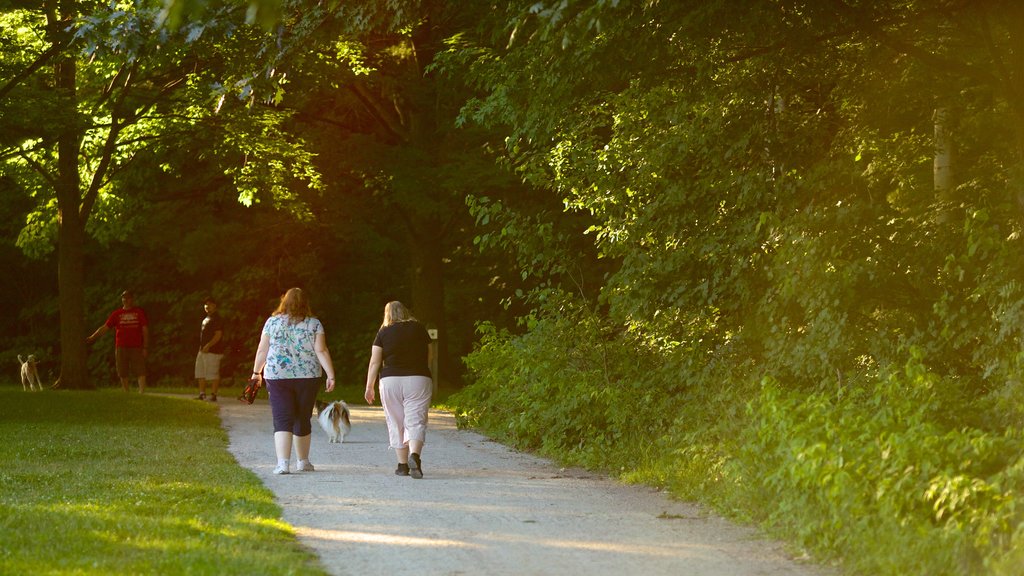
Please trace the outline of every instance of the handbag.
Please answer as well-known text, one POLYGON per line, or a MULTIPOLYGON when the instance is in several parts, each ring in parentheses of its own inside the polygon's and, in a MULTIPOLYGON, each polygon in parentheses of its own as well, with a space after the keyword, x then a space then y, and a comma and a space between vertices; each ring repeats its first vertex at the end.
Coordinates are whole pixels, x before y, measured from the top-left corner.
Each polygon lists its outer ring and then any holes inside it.
POLYGON ((258 376, 253 376, 248 382, 239 398, 239 400, 251 405, 255 400, 259 390, 262 385, 262 379, 258 376))

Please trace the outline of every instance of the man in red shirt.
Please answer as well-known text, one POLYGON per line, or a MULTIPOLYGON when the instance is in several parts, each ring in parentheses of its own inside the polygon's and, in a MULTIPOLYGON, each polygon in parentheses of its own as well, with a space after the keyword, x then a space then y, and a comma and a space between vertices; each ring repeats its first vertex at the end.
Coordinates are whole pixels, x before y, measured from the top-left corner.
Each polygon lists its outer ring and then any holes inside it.
POLYGON ((130 291, 126 291, 121 294, 122 307, 112 312, 104 324, 99 327, 86 341, 90 344, 111 329, 115 329, 115 357, 118 377, 124 390, 129 391, 129 379, 134 376, 138 378, 139 392, 143 394, 146 384, 145 362, 148 351, 149 337, 148 320, 142 308, 134 306, 133 297, 130 291))

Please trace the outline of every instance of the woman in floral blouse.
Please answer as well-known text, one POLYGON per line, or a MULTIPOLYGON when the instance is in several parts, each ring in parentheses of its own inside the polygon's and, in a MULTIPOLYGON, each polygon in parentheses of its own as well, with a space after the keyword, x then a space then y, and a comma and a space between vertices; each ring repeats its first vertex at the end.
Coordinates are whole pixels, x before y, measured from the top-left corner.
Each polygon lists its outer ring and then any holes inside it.
POLYGON ((291 288, 282 296, 279 306, 265 323, 254 362, 253 375, 264 378, 270 398, 274 427, 274 442, 278 462, 274 474, 288 474, 293 441, 297 455, 297 471, 311 472, 315 469, 309 460, 312 410, 315 402, 321 375, 327 373, 326 392, 333 391, 335 384, 334 367, 327 347, 323 326, 312 314, 305 294, 300 288, 291 288))

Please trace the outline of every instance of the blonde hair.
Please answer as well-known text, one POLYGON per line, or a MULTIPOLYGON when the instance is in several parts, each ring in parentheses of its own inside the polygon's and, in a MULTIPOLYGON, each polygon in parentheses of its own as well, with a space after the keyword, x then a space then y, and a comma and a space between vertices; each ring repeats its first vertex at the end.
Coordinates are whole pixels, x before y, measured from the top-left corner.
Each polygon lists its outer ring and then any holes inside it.
POLYGON ((404 322, 417 320, 408 309, 399 301, 391 301, 385 305, 383 321, 381 327, 382 328, 392 325, 399 322, 404 322))
POLYGON ((312 316, 312 312, 304 292, 299 288, 291 288, 281 297, 279 305, 272 315, 287 315, 290 323, 294 324, 312 316))

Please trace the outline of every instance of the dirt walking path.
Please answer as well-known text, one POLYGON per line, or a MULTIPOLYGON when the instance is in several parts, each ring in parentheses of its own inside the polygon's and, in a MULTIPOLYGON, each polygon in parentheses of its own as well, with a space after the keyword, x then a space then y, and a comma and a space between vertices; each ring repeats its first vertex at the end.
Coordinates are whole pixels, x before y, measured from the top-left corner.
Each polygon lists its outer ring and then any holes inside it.
POLYGON ((269 406, 263 398, 250 406, 225 397, 219 404, 221 417, 230 439, 230 450, 241 465, 254 471, 276 497, 284 511, 283 520, 294 526, 301 542, 315 552, 333 575, 557 575, 730 576, 823 575, 825 570, 790 560, 779 544, 762 540, 753 530, 736 526, 648 488, 621 485, 585 471, 561 469, 546 460, 513 451, 476 433, 457 430, 452 415, 432 411, 423 459, 424 479, 394 476, 393 454, 388 450, 383 413, 379 407, 352 406, 352 431, 344 444, 330 444, 321 429, 314 427, 311 456, 316 472, 273 476, 275 462, 269 406))

